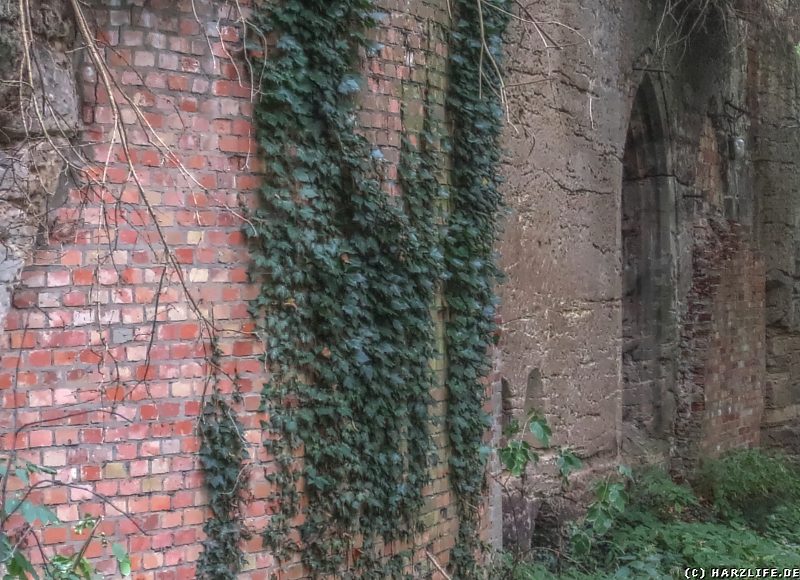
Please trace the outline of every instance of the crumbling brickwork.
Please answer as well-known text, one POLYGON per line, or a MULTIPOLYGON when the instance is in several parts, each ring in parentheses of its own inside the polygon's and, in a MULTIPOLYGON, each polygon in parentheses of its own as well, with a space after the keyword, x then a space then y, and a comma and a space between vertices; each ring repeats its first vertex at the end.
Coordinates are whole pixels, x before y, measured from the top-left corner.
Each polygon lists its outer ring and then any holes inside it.
POLYGON ((1 0, 0 5, 0 101, 0 242, 0 319, 4 319, 10 308, 12 292, 19 282, 23 267, 31 257, 38 236, 52 225, 47 211, 61 201, 64 183, 69 178, 69 142, 77 133, 79 121, 79 109, 74 64, 70 56, 74 42, 75 31, 68 0, 45 2, 33 1, 28 6, 27 27, 20 26, 19 4, 11 0, 1 0))
POLYGON ((741 226, 724 221, 710 220, 697 226, 695 233, 696 245, 693 254, 693 286, 687 298, 686 316, 682 324, 682 367, 680 393, 675 426, 676 447, 684 452, 675 466, 684 469, 702 457, 716 456, 722 452, 737 448, 754 447, 759 444, 764 402, 763 382, 764 378, 765 331, 763 315, 764 287, 764 262, 750 247, 748 234, 741 226))

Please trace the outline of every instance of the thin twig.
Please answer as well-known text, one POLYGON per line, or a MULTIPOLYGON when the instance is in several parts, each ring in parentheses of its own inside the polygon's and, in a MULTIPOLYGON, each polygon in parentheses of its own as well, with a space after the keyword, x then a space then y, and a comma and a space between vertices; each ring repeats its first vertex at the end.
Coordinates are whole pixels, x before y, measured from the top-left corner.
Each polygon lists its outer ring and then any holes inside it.
POLYGON ((439 563, 433 554, 428 550, 426 550, 426 555, 427 557, 440 573, 444 576, 445 580, 452 580, 452 578, 439 563))

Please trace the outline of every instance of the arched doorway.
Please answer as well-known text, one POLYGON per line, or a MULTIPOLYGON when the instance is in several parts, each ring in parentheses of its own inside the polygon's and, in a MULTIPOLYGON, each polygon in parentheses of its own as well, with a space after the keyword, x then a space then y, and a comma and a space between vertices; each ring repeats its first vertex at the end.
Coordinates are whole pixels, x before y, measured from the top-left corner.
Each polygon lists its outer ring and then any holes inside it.
POLYGON ((623 450, 634 455, 662 454, 666 452, 674 407, 674 390, 676 379, 677 330, 675 268, 675 200, 673 179, 670 175, 667 148, 668 141, 656 86, 649 77, 645 77, 637 92, 628 129, 623 165, 622 209, 623 289, 622 311, 623 325, 623 450))

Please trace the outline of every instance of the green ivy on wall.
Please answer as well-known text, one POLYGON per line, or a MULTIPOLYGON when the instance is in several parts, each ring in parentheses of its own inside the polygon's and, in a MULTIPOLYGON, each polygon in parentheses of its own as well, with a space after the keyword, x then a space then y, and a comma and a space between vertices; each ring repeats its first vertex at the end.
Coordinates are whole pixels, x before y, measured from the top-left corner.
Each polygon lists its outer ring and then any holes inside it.
MULTIPOLYGON (((255 119, 266 168, 260 208, 250 217, 248 230, 260 292, 251 309, 265 342, 270 377, 264 392, 266 444, 277 463, 275 507, 263 540, 281 562, 302 562, 313 575, 391 579, 409 573, 407 553, 385 559, 383 547, 394 540, 408 540, 421 531, 419 516, 435 450, 430 431, 430 392, 436 380, 429 361, 437 356, 431 307, 442 290, 450 314, 446 329, 448 406, 446 419, 451 447, 450 473, 459 508, 460 528, 454 559, 455 578, 477 576, 478 510, 484 485, 485 453, 481 443, 488 423, 483 408, 494 322, 493 285, 498 275, 492 256, 500 198, 497 188, 501 111, 491 87, 498 80, 482 66, 486 49, 499 61, 506 6, 502 0, 477 1, 455 0, 449 71, 448 115, 452 125, 452 190, 446 195, 437 177, 444 165, 438 153, 440 137, 427 115, 420 134, 403 138, 398 172, 402 196, 389 196, 384 189, 382 152, 372 147, 359 131, 357 98, 362 88, 359 55, 371 53, 368 35, 379 17, 371 0, 286 0, 257 3, 253 22, 275 43, 265 61, 255 119), (441 223, 442 200, 449 196, 444 232, 441 223)), ((224 400, 217 396, 205 403, 212 432, 203 434, 206 479, 230 476, 243 459, 230 437, 239 428, 224 400), (214 472, 216 460, 226 469, 214 472), (224 448, 229 462, 218 455, 224 448)), ((243 529, 225 518, 236 513, 238 500, 221 508, 206 532, 217 541, 241 541, 243 529)), ((220 578, 237 572, 242 554, 228 544, 234 556, 220 565, 220 578)))
POLYGON ((485 469, 488 450, 482 442, 490 422, 483 409, 486 390, 484 379, 491 370, 490 350, 495 330, 495 295, 493 289, 499 275, 494 259, 494 246, 498 229, 497 220, 502 204, 497 167, 501 153, 499 143, 503 120, 503 112, 497 88, 501 83, 489 61, 502 62, 502 35, 508 23, 510 5, 506 0, 453 0, 456 17, 451 33, 447 107, 452 127, 452 189, 445 247, 447 278, 445 298, 449 313, 447 330, 448 372, 447 385, 449 396, 447 424, 451 447, 450 471, 459 509, 459 534, 452 558, 455 570, 454 577, 468 579, 477 576, 476 554, 479 548, 478 511, 485 485, 485 469))
MULTIPOLYGON (((203 525, 206 538, 203 542, 203 550, 197 563, 196 578, 203 580, 235 580, 245 561, 241 542, 251 536, 244 524, 242 512, 248 480, 245 464, 248 454, 242 426, 224 395, 218 390, 217 377, 212 376, 212 390, 204 402, 198 426, 201 446, 199 452, 201 469, 203 473, 211 516, 203 525)), ((219 353, 218 346, 213 344, 212 367, 218 368, 219 353)), ((235 402, 239 402, 239 395, 235 391, 232 397, 235 402)))

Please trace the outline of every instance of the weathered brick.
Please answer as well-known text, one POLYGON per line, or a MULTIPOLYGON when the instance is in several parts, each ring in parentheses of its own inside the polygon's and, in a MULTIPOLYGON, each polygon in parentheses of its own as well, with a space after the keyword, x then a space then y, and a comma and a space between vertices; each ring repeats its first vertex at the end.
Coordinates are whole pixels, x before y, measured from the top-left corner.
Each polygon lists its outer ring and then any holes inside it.
MULTIPOLYGON (((261 444, 259 389, 266 377, 247 302, 259 294, 248 278, 249 256, 240 218, 227 208, 255 207, 265 163, 258 157, 246 63, 229 61, 229 53, 240 59, 238 11, 217 22, 219 6, 195 3, 201 23, 196 22, 189 3, 157 2, 129 10, 115 1, 96 15, 109 26, 98 35, 116 49, 106 52, 129 140, 130 154, 144 193, 135 184, 121 145, 108 143, 115 112, 93 66, 81 68, 86 149, 99 165, 88 172, 105 186, 89 192, 76 186, 57 215, 66 223, 80 223, 75 232, 52 237, 51 246, 38 251, 33 266, 24 271, 13 310, 6 322, 9 349, 0 360, 0 386, 4 407, 18 409, 21 419, 61 418, 67 405, 93 412, 25 433, 19 446, 41 455, 37 459, 62 470, 78 484, 112 497, 113 505, 133 515, 152 535, 142 536, 136 526, 82 488, 51 497, 55 511, 66 521, 75 521, 86 509, 104 512, 110 541, 127 540, 137 578, 191 578, 201 549, 203 523, 208 516, 197 457, 200 445, 195 428, 207 384, 205 329, 181 285, 185 283, 204 313, 213 315, 228 338, 222 341, 226 371, 239 375, 244 404, 245 439, 265 466, 271 461, 261 444), (161 236, 184 271, 181 279, 168 267, 161 236), (159 137, 139 126, 139 115, 119 92, 123 90, 159 137), (203 33, 213 31, 212 48, 203 33), (19 392, 5 394, 13 385, 19 392)), ((399 147, 400 94, 397 79, 382 78, 376 93, 363 101, 383 143, 399 147)), ((429 27, 419 2, 400 9, 416 13, 402 22, 411 28, 388 42, 387 59, 397 51, 402 61, 406 41, 422 46, 429 27)), ((256 538, 246 548, 252 551, 246 578, 268 578, 276 564, 256 538)), ((260 528, 273 507, 263 501, 249 508, 250 522, 260 528)), ((262 501, 274 488, 254 469, 252 486, 262 501)), ((45 543, 78 547, 81 540, 49 531, 45 543)), ((397 151, 387 146, 387 175, 396 176, 397 151)), ((114 571, 107 553, 92 547, 102 570, 114 571)), ((412 109, 418 110, 422 93, 409 86, 412 109)), ((430 515, 435 531, 453 518, 430 515)), ((287 578, 303 576, 302 567, 294 567, 287 578)), ((443 488, 436 502, 446 502, 443 488)), ((445 23, 446 10, 437 16, 445 23)))

